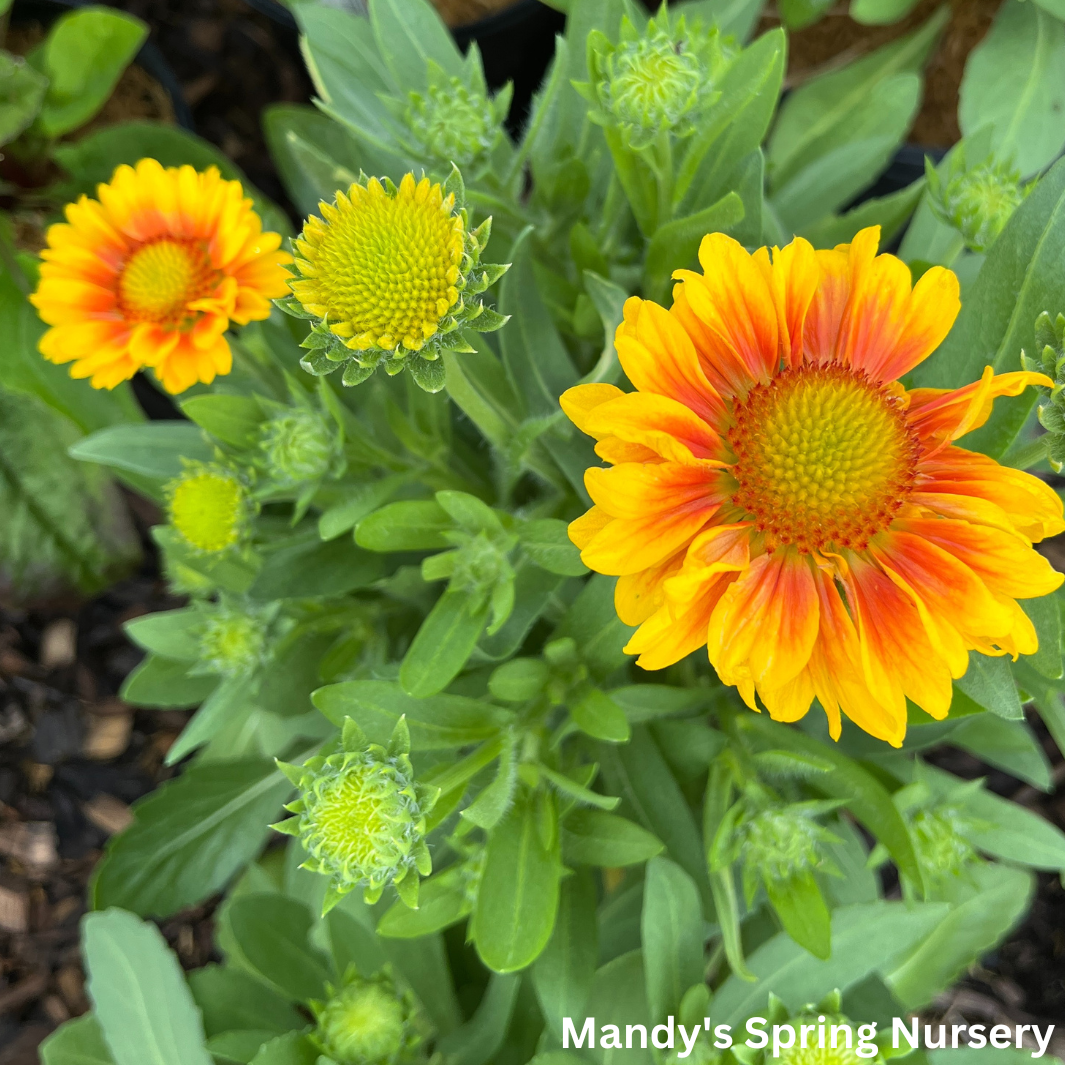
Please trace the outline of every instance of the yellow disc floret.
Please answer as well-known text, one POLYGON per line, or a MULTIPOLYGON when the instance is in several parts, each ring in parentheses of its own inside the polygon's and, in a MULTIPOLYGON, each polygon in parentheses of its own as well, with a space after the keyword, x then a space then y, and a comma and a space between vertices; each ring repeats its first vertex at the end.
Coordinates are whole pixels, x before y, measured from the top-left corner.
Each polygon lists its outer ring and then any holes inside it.
POLYGON ((236 474, 219 465, 189 464, 183 474, 166 486, 170 522, 189 545, 203 552, 216 553, 234 545, 241 539, 246 526, 249 508, 246 490, 236 474))
POLYGON ((393 195, 376 178, 338 194, 334 205, 322 205, 322 218, 310 217, 296 246, 298 253, 296 264, 304 280, 292 282, 292 290, 306 309, 329 320, 336 335, 347 338, 347 346, 354 350, 381 348, 393 352, 399 345, 416 352, 438 331, 441 320, 459 300, 458 281, 464 250, 463 220, 454 213, 454 196, 443 194, 441 186, 407 174, 393 195))
POLYGON ((737 460, 732 472, 738 484, 732 501, 751 515, 770 542, 810 551, 826 546, 864 548, 874 534, 887 527, 912 488, 916 470, 917 446, 895 394, 841 367, 809 367, 779 374, 769 385, 756 385, 734 412, 735 424, 727 436, 737 460))

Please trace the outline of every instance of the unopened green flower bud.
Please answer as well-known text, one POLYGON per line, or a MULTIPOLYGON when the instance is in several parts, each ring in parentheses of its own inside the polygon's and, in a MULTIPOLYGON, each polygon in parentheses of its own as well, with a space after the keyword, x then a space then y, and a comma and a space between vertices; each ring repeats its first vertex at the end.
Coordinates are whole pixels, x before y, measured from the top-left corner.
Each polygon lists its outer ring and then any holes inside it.
POLYGON ((671 131, 678 136, 693 134, 699 116, 716 97, 714 86, 728 61, 715 28, 707 30, 697 23, 689 27, 683 16, 672 23, 667 12, 650 21, 644 33, 638 32, 626 18, 622 23, 619 43, 614 47, 603 34, 593 34, 589 39, 592 86, 577 86, 587 96, 595 97, 610 121, 626 129, 631 144, 637 148, 651 143, 660 132, 671 131))
POLYGON ((251 673, 266 657, 268 618, 263 612, 251 612, 225 603, 207 609, 200 635, 200 664, 205 671, 227 676, 238 676, 251 673))
POLYGON ((401 993, 387 973, 381 973, 371 979, 363 979, 350 969, 340 989, 327 986, 330 996, 327 1001, 310 1003, 318 1025, 311 1037, 323 1053, 339 1065, 396 1065, 401 1061, 411 1059, 421 1040, 417 1025, 416 1005, 410 993, 401 993))
POLYGON ((354 888, 362 885, 366 902, 376 902, 386 885, 392 883, 408 906, 417 906, 418 876, 431 873, 431 859, 425 842, 426 816, 436 800, 436 789, 416 782, 409 758, 409 732, 404 718, 399 719, 387 748, 369 742, 354 721, 346 718, 342 735, 342 751, 327 758, 311 758, 301 767, 277 763, 301 792, 296 800, 285 807, 296 816, 272 827, 299 838, 309 857, 302 867, 331 877, 323 908, 327 911, 354 888))
POLYGON ((916 810, 910 817, 910 827, 921 866, 931 879, 940 881, 960 875, 977 857, 976 851, 965 837, 971 825, 959 809, 949 806, 941 806, 916 810))
POLYGON ((337 434, 316 411, 304 408, 296 408, 277 415, 264 423, 260 431, 259 443, 266 471, 274 482, 281 485, 297 485, 320 480, 333 470, 339 451, 337 434))
POLYGON ((484 92, 469 88, 456 76, 443 83, 430 85, 425 95, 411 91, 405 118, 409 128, 424 152, 442 163, 454 163, 459 166, 467 166, 482 159, 495 147, 501 136, 501 128, 494 108, 484 92))
POLYGON ((996 240, 1031 187, 1022 185, 1020 172, 1008 164, 989 160, 968 170, 962 157, 953 161, 945 183, 931 164, 925 162, 930 194, 929 202, 938 218, 959 231, 969 249, 976 252, 986 252, 996 240))
POLYGON ((746 866, 755 867, 766 880, 784 880, 796 873, 815 868, 821 861, 820 843, 825 839, 827 831, 791 806, 770 807, 760 811, 741 823, 738 830, 741 841, 741 857, 746 866))
POLYGON ((169 521, 188 545, 203 553, 215 554, 236 545, 244 537, 253 514, 253 508, 244 482, 236 472, 219 463, 186 462, 182 474, 164 486, 169 521))

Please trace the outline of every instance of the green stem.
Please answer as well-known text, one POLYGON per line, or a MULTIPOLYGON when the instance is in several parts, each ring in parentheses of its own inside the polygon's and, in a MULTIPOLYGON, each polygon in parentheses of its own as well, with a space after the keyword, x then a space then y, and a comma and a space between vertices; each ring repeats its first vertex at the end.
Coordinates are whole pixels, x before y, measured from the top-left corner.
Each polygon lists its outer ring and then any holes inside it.
POLYGON ((667 223, 672 215, 672 202, 674 177, 671 139, 669 131, 664 129, 659 131, 655 144, 655 168, 658 197, 655 224, 656 229, 667 223))
POLYGON ((425 782, 439 788, 442 796, 464 785, 501 753, 503 744, 502 736, 498 736, 486 742, 438 776, 425 780, 425 782))

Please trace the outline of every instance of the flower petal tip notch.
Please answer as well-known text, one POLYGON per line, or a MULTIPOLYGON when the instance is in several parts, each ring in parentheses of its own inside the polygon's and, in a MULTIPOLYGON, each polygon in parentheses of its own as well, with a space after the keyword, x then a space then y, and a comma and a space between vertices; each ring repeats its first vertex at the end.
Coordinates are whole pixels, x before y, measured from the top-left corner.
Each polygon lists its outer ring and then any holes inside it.
POLYGON ((966 674, 970 652, 1018 657, 1038 650, 1035 628, 1017 601, 1047 595, 1064 581, 1031 544, 1065 529, 1060 498, 1045 482, 954 443, 988 419, 994 398, 1053 383, 1041 373, 985 373, 981 381, 956 389, 906 389, 897 381, 939 347, 960 308, 958 280, 950 271, 934 266, 913 286, 909 268, 892 255, 877 255, 879 229, 866 229, 851 244, 820 252, 800 238, 784 248, 749 253, 727 235, 709 234, 700 246, 701 273, 678 271, 672 309, 631 297, 616 335, 616 351, 635 392, 600 384, 577 386, 562 396, 562 407, 609 465, 585 472, 593 508, 569 527, 587 567, 617 577, 616 608, 623 623, 638 627, 627 648, 645 669, 663 669, 703 646, 723 682, 736 686, 748 705, 784 722, 800 719, 818 698, 838 739, 841 712, 869 733, 898 747, 905 736, 908 698, 937 719, 947 716, 954 680, 966 674))
POLYGON ((261 221, 238 181, 225 181, 214 166, 201 173, 188 166, 166 168, 151 158, 118 167, 109 183, 98 185, 96 200, 85 196, 66 208, 66 221, 49 227, 37 291, 30 298, 49 329, 38 342, 41 353, 52 363, 71 363, 71 377, 88 378, 95 389, 111 389, 143 369, 151 369, 168 393, 176 394, 230 372, 233 358, 225 334, 229 327, 267 318, 271 300, 285 293, 288 254, 280 249, 281 235, 262 231, 261 221))
POLYGON ((292 295, 275 301, 284 311, 314 323, 302 346, 309 351, 300 362, 305 371, 321 377, 343 367, 343 383, 351 387, 368 379, 379 365, 391 376, 408 369, 417 384, 427 392, 438 392, 445 386, 444 351, 472 352, 463 330, 486 332, 498 329, 508 320, 476 298, 500 278, 508 266, 479 263, 491 231, 491 218, 470 231, 461 175, 456 167, 443 185, 407 173, 398 186, 386 179, 362 177, 345 192, 338 192, 333 204, 320 203, 321 215, 309 218, 294 245, 297 277, 290 281, 292 295))

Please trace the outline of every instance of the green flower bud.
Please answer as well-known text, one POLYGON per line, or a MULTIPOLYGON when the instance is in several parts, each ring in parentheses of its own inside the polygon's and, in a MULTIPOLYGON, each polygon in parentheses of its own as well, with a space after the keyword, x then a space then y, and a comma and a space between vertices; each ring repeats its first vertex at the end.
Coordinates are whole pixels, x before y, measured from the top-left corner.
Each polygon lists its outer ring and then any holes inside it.
POLYGON ((929 202, 937 218, 960 231, 968 248, 975 252, 986 252, 996 240, 1032 186, 1022 185, 1020 172, 1008 164, 990 159, 972 168, 966 169, 963 150, 958 149, 952 159, 946 182, 942 180, 934 167, 926 159, 926 173, 930 193, 929 202))
POLYGON ((670 131, 678 137, 692 134, 702 113, 716 98, 714 86, 731 57, 725 54, 717 28, 704 29, 698 22, 688 26, 683 16, 672 25, 667 12, 649 21, 646 31, 640 34, 626 18, 622 23, 619 43, 614 47, 601 32, 589 36, 591 84, 577 86, 606 112, 596 119, 625 128, 632 146, 638 148, 652 143, 661 131, 670 131))
POLYGON ((189 546, 208 554, 218 553, 238 544, 246 535, 254 510, 246 485, 236 472, 218 463, 206 463, 184 460, 183 474, 164 485, 169 521, 189 546))
POLYGON ((265 422, 260 429, 259 446, 263 454, 263 464, 270 478, 279 485, 297 485, 321 480, 334 471, 339 454, 338 435, 316 411, 305 408, 296 408, 279 414, 265 422))
POLYGON ((205 671, 229 677, 249 674, 265 660, 269 619, 265 612, 253 612, 225 603, 205 609, 205 616, 200 635, 200 667, 205 671))
POLYGON ((810 819, 810 813, 803 808, 806 804, 795 804, 788 806, 771 807, 759 811, 740 823, 737 829, 740 842, 740 856, 745 865, 757 870, 765 880, 785 880, 797 873, 815 868, 822 863, 821 843, 835 841, 834 835, 810 819))
POLYGON ((469 88, 458 77, 453 77, 443 84, 431 84, 425 95, 411 91, 405 117, 407 125, 424 153, 442 163, 452 163, 464 167, 479 161, 489 154, 501 138, 501 128, 495 110, 484 92, 469 88))
POLYGON ((918 810, 911 815, 910 826, 921 867, 932 880, 939 881, 960 875, 977 857, 976 851, 964 835, 972 828, 971 824, 957 808, 950 806, 943 806, 918 810))
POLYGON ((321 1051, 339 1065, 394 1065, 403 1060, 410 1060, 422 1040, 417 1024, 416 1004, 409 992, 401 993, 385 971, 370 979, 362 979, 350 968, 340 989, 327 985, 330 998, 326 1002, 311 1001, 311 1007, 318 1025, 311 1037, 321 1051))
POLYGON ((297 815, 273 827, 277 830, 299 838, 309 857, 302 867, 331 877, 323 908, 325 913, 353 888, 362 885, 366 902, 375 903, 388 883, 393 884, 406 904, 416 908, 419 878, 431 873, 431 860, 425 841, 427 815, 436 800, 437 789, 416 782, 409 757, 409 734, 404 717, 399 719, 387 748, 369 742, 354 721, 346 718, 342 734, 342 750, 333 756, 311 758, 301 767, 277 763, 299 790, 299 797, 284 808, 297 815))

